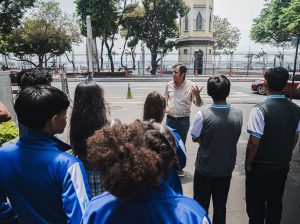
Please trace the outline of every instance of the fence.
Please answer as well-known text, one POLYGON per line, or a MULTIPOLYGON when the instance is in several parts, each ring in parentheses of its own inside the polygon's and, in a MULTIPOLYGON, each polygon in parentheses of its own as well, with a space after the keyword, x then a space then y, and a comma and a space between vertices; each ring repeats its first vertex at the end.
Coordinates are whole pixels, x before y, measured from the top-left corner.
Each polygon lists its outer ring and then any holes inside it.
MULTIPOLYGON (((198 69, 200 74, 211 74, 221 70, 248 71, 265 69, 276 66, 283 66, 289 69, 293 69, 294 59, 294 52, 288 52, 283 53, 273 52, 235 52, 234 54, 224 55, 220 55, 204 54, 201 60, 201 65, 198 69)), ((121 61, 121 53, 113 53, 114 66, 115 70, 122 70, 126 67, 135 70, 134 74, 141 75, 146 75, 150 73, 151 63, 151 54, 149 53, 142 55, 142 53, 136 53, 133 55, 129 53, 125 53, 121 61)), ((61 69, 65 70, 68 73, 80 73, 87 72, 86 54, 83 52, 73 53, 54 58, 48 62, 48 67, 54 70, 61 69), (72 61, 68 60, 72 57, 72 61)), ((173 64, 178 63, 178 53, 168 53, 159 61, 157 74, 159 74, 160 70, 165 74, 171 73, 173 64)), ((24 62, 17 62, 3 57, 0 60, 0 66, 3 65, 13 68, 32 68, 31 64, 24 62)), ((194 74, 195 70, 195 64, 194 55, 188 54, 185 56, 186 60, 180 62, 186 65, 190 74, 194 74)), ((103 54, 103 62, 102 71, 110 71, 110 62, 107 54, 103 54)), ((297 68, 300 68, 300 57, 298 57, 297 68)), ((94 70, 98 69, 94 61, 94 70)))

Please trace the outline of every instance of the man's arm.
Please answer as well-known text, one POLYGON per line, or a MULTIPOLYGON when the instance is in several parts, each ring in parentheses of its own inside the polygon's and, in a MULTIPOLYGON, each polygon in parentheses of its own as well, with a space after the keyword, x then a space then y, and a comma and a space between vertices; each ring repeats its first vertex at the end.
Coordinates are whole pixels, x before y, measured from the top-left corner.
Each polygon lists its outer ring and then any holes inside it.
POLYGON ((11 116, 8 110, 4 104, 0 101, 0 122, 5 122, 10 120, 11 118, 11 116))
POLYGON ((256 154, 260 144, 260 138, 250 135, 247 146, 246 150, 245 167, 246 171, 250 171, 251 169, 251 165, 254 158, 256 154))

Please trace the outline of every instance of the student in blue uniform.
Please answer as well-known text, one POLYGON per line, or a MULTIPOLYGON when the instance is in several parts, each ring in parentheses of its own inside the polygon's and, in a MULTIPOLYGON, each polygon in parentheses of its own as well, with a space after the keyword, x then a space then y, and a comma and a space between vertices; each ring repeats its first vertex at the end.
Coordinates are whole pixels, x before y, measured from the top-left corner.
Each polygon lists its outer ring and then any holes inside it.
MULTIPOLYGON (((6 197, 0 190, 0 223, 6 224, 10 224, 17 223, 17 217, 11 206, 11 205, 6 202, 6 197)), ((0 123, 3 122, 9 121, 11 118, 10 114, 8 110, 4 104, 0 101, 0 123)), ((0 147, 2 146, 0 141, 0 147)))
MULTIPOLYGON (((177 171, 181 170, 185 167, 186 163, 186 151, 184 143, 176 130, 168 126, 167 126, 172 132, 175 138, 176 142, 176 154, 178 158, 178 162, 170 169, 170 174, 168 178, 167 180, 166 178, 166 183, 177 193, 183 194, 183 192, 181 182, 177 171)), ((143 120, 148 121, 152 119, 156 122, 161 123, 162 123, 166 110, 166 102, 165 98, 158 92, 154 91, 150 93, 147 95, 144 105, 144 109, 143 120)))
POLYGON ((66 125, 66 115, 69 105, 69 101, 67 97, 62 91, 50 86, 35 86, 26 88, 20 92, 15 104, 15 109, 18 119, 29 129, 17 143, 3 147, 0 151, 0 165, 6 169, 0 169, 0 192, 5 192, 18 216, 20 223, 79 223, 90 198, 90 194, 86 176, 82 163, 78 159, 64 151, 70 149, 70 146, 55 138, 54 135, 63 132, 66 125))
POLYGON ((85 81, 78 84, 75 91, 74 102, 71 116, 70 121, 70 141, 72 148, 73 154, 79 158, 83 163, 87 172, 88 180, 91 192, 92 197, 100 194, 104 191, 100 181, 100 173, 94 171, 92 167, 88 162, 86 157, 87 155, 87 149, 86 140, 97 130, 101 128, 108 123, 107 112, 108 108, 104 98, 104 92, 101 86, 99 86, 96 82, 90 81, 85 81))
POLYGON ((168 175, 168 171, 174 164, 176 160, 175 145, 175 140, 173 135, 169 129, 158 123, 152 122, 142 122, 138 120, 126 126, 119 122, 111 126, 107 125, 100 130, 96 131, 94 135, 88 139, 88 159, 94 166, 96 170, 100 170, 103 185, 108 191, 92 199, 87 208, 82 221, 83 224, 101 223, 120 224, 135 224, 141 223, 146 224, 175 223, 210 223, 205 210, 195 201, 182 195, 175 193, 164 181, 164 177, 168 175))

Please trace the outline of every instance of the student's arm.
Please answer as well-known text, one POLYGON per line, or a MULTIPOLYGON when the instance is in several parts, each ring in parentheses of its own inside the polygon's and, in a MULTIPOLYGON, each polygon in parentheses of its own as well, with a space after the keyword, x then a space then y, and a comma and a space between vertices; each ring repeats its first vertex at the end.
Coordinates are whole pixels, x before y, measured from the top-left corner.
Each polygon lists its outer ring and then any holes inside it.
POLYGON ((8 110, 4 104, 0 101, 0 122, 5 122, 10 120, 11 118, 11 116, 8 110))
POLYGON ((201 136, 203 125, 203 120, 202 113, 200 110, 196 115, 192 126, 191 133, 192 138, 193 142, 197 142, 197 143, 201 144, 200 136, 201 136))
POLYGON ((292 152, 293 151, 297 144, 299 138, 299 134, 297 134, 299 133, 295 134, 294 143, 292 148, 292 152))
POLYGON ((246 171, 250 171, 252 162, 256 154, 260 144, 260 140, 263 135, 265 123, 264 120, 264 115, 262 111, 257 107, 252 108, 252 109, 250 113, 247 130, 250 135, 247 146, 246 150, 245 167, 246 171))
POLYGON ((260 138, 258 138, 254 136, 250 135, 247 146, 246 151, 245 167, 246 171, 250 171, 251 169, 251 165, 260 144, 260 138))
POLYGON ((88 203, 91 197, 86 174, 83 166, 81 162, 77 162, 68 168, 68 169, 63 182, 62 200, 63 208, 68 219, 67 223, 80 223, 81 220, 88 203))

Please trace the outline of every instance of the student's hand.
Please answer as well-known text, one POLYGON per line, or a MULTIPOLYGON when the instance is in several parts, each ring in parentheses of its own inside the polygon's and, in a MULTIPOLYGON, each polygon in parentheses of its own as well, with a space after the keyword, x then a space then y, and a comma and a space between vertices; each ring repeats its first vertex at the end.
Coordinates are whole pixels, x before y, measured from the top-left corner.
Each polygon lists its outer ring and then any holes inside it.
POLYGON ((198 96, 200 96, 200 92, 202 91, 203 87, 202 87, 199 89, 197 85, 193 86, 192 87, 192 94, 197 97, 198 96))
POLYGON ((170 111, 170 109, 167 105, 166 109, 166 113, 169 113, 170 111))

